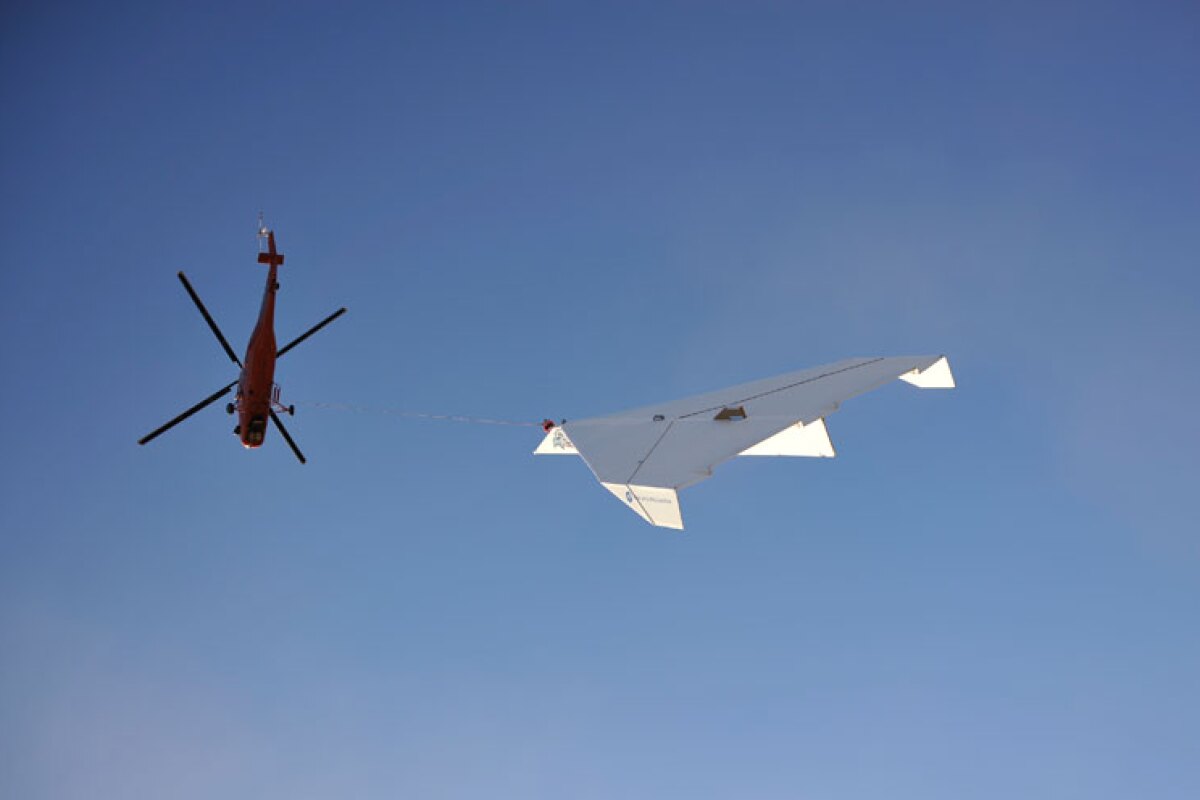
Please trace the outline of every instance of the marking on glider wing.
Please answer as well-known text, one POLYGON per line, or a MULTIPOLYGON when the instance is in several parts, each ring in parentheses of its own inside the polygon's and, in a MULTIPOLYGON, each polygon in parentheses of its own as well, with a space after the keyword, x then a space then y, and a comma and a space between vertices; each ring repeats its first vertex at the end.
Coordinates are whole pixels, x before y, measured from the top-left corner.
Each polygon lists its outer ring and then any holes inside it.
POLYGON ((638 461, 638 465, 625 483, 630 484, 634 483, 634 479, 644 464, 650 457, 654 451, 669 432, 673 426, 675 420, 671 420, 667 425, 659 437, 646 453, 644 457, 638 461))
POLYGON ((653 517, 642 502, 642 498, 628 489, 629 493, 633 495, 634 501, 641 510, 642 515, 653 524, 656 524, 653 517))
MULTIPOLYGON (((744 403, 782 391, 806 384, 821 380, 828 377, 863 367, 882 361, 884 357, 878 357, 836 370, 763 392, 745 398, 741 398, 735 402, 744 403)), ((680 419, 710 412, 719 409, 725 408, 728 404, 723 404, 680 415, 680 419)))

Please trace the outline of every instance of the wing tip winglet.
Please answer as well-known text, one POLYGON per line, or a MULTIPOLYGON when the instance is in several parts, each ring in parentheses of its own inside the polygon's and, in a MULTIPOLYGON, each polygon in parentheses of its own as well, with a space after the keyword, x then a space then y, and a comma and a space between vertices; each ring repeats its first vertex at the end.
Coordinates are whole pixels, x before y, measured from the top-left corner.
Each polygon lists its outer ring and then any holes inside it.
POLYGON ((942 356, 933 363, 924 369, 916 369, 899 376, 900 379, 920 388, 932 388, 951 389, 956 388, 956 383, 947 358, 942 356))

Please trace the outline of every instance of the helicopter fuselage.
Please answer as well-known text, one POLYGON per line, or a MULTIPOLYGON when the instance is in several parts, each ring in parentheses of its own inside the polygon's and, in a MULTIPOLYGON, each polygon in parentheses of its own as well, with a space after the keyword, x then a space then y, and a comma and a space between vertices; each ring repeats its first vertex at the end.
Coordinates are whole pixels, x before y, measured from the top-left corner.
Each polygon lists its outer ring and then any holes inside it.
POLYGON ((278 404, 278 392, 274 384, 274 375, 277 355, 274 322, 275 297, 278 289, 277 268, 283 256, 275 256, 273 234, 271 240, 271 254, 261 254, 268 257, 269 268, 258 318, 248 343, 238 384, 236 407, 238 415, 238 433, 244 448, 257 448, 263 444, 270 414, 273 404, 278 404))

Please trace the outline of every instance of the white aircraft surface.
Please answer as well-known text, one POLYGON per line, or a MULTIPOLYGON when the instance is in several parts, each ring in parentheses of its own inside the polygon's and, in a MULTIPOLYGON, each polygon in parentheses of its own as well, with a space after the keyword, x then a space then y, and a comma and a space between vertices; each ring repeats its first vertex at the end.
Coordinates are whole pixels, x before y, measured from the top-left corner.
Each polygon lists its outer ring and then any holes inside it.
POLYGON ((922 388, 954 388, 955 384, 946 356, 933 355, 850 359, 677 400, 600 417, 567 422, 550 428, 534 454, 576 454, 582 457, 602 485, 651 525, 683 529, 677 491, 711 477, 714 467, 735 456, 792 456, 833 457, 835 453, 823 419, 839 409, 841 402, 877 388, 896 378, 922 388))

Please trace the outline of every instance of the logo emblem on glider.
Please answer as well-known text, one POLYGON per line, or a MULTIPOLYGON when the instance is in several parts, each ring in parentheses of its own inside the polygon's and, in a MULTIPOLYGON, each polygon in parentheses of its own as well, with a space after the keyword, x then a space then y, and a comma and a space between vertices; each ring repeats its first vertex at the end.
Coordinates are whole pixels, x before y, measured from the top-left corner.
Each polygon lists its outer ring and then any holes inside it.
POLYGON ((627 490, 625 494, 625 498, 627 502, 632 504, 634 501, 634 496, 631 490, 627 490))

